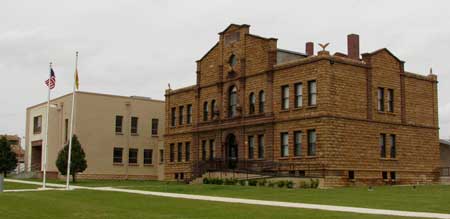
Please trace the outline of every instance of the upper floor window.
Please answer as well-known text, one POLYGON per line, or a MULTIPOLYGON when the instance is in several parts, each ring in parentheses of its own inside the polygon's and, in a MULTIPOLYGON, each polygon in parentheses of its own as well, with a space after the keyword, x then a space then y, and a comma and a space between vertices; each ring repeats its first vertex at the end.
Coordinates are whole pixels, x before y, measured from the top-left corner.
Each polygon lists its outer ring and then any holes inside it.
POLYGON ((265 109, 264 111, 265 103, 265 94, 263 90, 262 89, 259 93, 259 113, 264 113, 265 109))
POLYGON ((281 157, 288 157, 289 155, 289 151, 288 134, 287 132, 285 133, 281 133, 281 157))
POLYGON ((144 164, 152 164, 153 150, 151 149, 144 149, 144 158, 143 160, 144 164))
POLYGON ((217 107, 216 100, 213 99, 211 102, 211 119, 215 119, 214 118, 218 112, 216 111, 218 110, 217 107))
POLYGON ((394 134, 390 135, 391 139, 391 144, 390 157, 392 158, 396 158, 396 135, 392 135, 394 134))
POLYGON ((302 133, 301 131, 297 131, 295 132, 294 133, 294 156, 301 156, 302 139, 302 133))
POLYGON ((384 110, 384 88, 379 87, 377 91, 377 103, 378 103, 377 107, 378 111, 379 111, 383 112, 384 110))
POLYGON ((394 112, 394 90, 392 89, 388 89, 388 112, 394 112))
POLYGON ((254 157, 254 136, 248 136, 248 159, 253 159, 254 157))
POLYGON ((208 103, 206 100, 203 105, 203 120, 206 121, 208 120, 209 111, 208 107, 208 103))
POLYGON ((311 106, 315 106, 317 103, 317 82, 314 80, 310 81, 308 81, 308 105, 311 106))
POLYGON ((287 85, 283 86, 282 85, 281 91, 282 89, 282 101, 281 99, 282 105, 282 109, 285 110, 289 109, 289 86, 287 85))
POLYGON ((185 161, 190 161, 190 142, 186 142, 185 145, 185 161))
POLYGON ((379 140, 380 150, 380 156, 381 158, 385 158, 386 156, 386 134, 380 134, 379 140))
POLYGON ((173 107, 171 109, 171 126, 176 126, 176 109, 177 108, 173 107))
POLYGON ((236 116, 237 112, 237 90, 236 86, 231 86, 229 90, 229 104, 228 111, 229 117, 233 117, 236 116))
POLYGON ((137 134, 138 132, 138 117, 131 117, 131 133, 133 134, 137 134))
POLYGON ((252 93, 254 92, 250 93, 249 100, 249 114, 254 114, 255 112, 256 98, 254 93, 252 93))
POLYGON ((152 134, 153 135, 158 135, 158 126, 159 120, 154 118, 153 120, 152 118, 152 127, 151 125, 152 132, 151 130, 152 134))
POLYGON ((42 125, 42 116, 35 116, 33 119, 33 133, 36 134, 41 133, 42 125))
POLYGON ((192 105, 190 104, 188 105, 187 106, 187 124, 191 124, 192 122, 192 105))
POLYGON ((316 131, 314 130, 308 130, 308 156, 315 156, 316 154, 316 131))
POLYGON ((138 162, 138 149, 132 148, 130 148, 129 150, 128 159, 129 157, 128 162, 130 164, 137 164, 138 162))
POLYGON ((123 116, 117 115, 115 121, 115 132, 118 133, 122 133, 123 116))
POLYGON ((113 163, 122 163, 123 152, 123 148, 115 147, 114 146, 113 153, 113 163))
POLYGON ((184 120, 183 115, 184 117, 184 106, 179 106, 179 125, 183 125, 184 120))
POLYGON ((263 159, 264 157, 265 148, 264 145, 264 135, 258 135, 258 157, 259 159, 263 159))
POLYGON ((302 83, 299 83, 295 84, 295 108, 299 108, 302 107, 302 102, 303 98, 302 93, 303 86, 302 83))
POLYGON ((237 63, 237 59, 236 55, 232 54, 229 59, 229 63, 232 68, 233 68, 235 67, 237 63))

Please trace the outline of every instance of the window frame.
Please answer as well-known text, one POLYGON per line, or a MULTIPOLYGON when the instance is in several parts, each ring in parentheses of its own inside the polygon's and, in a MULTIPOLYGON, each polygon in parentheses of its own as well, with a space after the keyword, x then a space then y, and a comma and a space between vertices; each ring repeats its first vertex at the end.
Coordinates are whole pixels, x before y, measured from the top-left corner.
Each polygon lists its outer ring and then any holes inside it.
POLYGON ((384 88, 380 87, 378 87, 377 90, 377 109, 379 112, 383 112, 385 111, 384 96, 384 88))
POLYGON ((160 155, 159 163, 160 161, 160 163, 164 163, 164 149, 160 149, 159 151, 160 155))
POLYGON ((204 161, 206 161, 206 151, 207 153, 206 148, 207 141, 206 140, 202 140, 201 150, 202 150, 201 156, 201 160, 204 161))
POLYGON ((290 92, 289 85, 285 85, 281 86, 281 110, 288 110, 289 108, 289 94, 290 92))
POLYGON ((113 163, 116 164, 122 164, 123 162, 123 148, 119 147, 114 147, 113 150, 113 163), (116 152, 120 152, 120 157, 117 155, 116 157, 116 152))
POLYGON ((390 149, 390 158, 395 159, 396 157, 397 152, 395 151, 397 150, 396 147, 397 141, 396 136, 395 134, 391 134, 390 137, 391 148, 390 149))
POLYGON ((386 148, 386 134, 384 133, 380 133, 379 138, 380 155, 381 158, 385 158, 387 157, 386 148))
POLYGON ((265 143, 264 141, 265 139, 263 134, 259 135, 258 136, 258 159, 264 159, 265 151, 265 143))
POLYGON ((302 131, 295 131, 294 134, 294 156, 296 157, 300 157, 302 154, 302 138, 303 136, 302 131))
POLYGON ((255 114, 256 112, 256 97, 254 93, 255 92, 251 92, 249 95, 249 114, 255 114))
POLYGON ((289 157, 289 133, 287 132, 283 132, 281 133, 280 134, 280 157, 284 158, 289 157), (285 141, 286 139, 286 143, 285 141))
POLYGON ((40 116, 34 116, 33 119, 33 134, 38 134, 42 132, 42 115, 38 115, 40 116))
POLYGON ((209 117, 208 119, 209 115, 209 110, 208 101, 205 101, 203 104, 203 121, 208 121, 209 117))
POLYGON ((152 165, 153 163, 153 149, 144 149, 143 152, 143 164, 146 165, 152 165))
POLYGON ((184 106, 182 105, 180 106, 179 107, 179 117, 178 122, 179 120, 179 125, 183 125, 184 121, 184 106))
POLYGON ((394 111, 394 90, 392 89, 387 89, 388 93, 388 112, 389 112, 393 113, 394 111))
POLYGON ((261 90, 258 95, 259 103, 258 108, 259 106, 259 113, 264 113, 265 111, 265 94, 264 90, 261 90))
POLYGON ((176 125, 176 107, 172 107, 171 110, 171 127, 175 127, 176 125))
POLYGON ((247 150, 248 152, 248 156, 247 156, 249 160, 250 160, 254 159, 254 155, 255 147, 254 137, 253 135, 249 135, 248 137, 247 135, 247 142, 248 146, 247 150))
POLYGON ((178 144, 177 142, 177 162, 182 162, 183 160, 182 161, 183 156, 182 155, 183 147, 183 143, 179 142, 178 144))
POLYGON ((187 119, 186 117, 187 121, 187 124, 191 124, 192 122, 192 104, 188 104, 187 107, 187 119))
POLYGON ((211 119, 215 119, 214 118, 216 114, 217 106, 216 100, 214 98, 211 102, 211 108, 210 106, 211 110, 211 119))
POLYGON ((175 150, 174 152, 175 148, 175 143, 171 143, 169 147, 169 160, 171 163, 175 162, 175 150))
POLYGON ((317 104, 317 98, 318 94, 317 89, 317 80, 311 80, 309 81, 308 82, 308 106, 316 106, 317 104), (315 86, 312 86, 313 85, 315 86))
POLYGON ((151 134, 155 136, 159 134, 158 133, 159 119, 157 118, 152 118, 151 134))
POLYGON ((128 155, 128 164, 138 164, 138 152, 139 152, 138 148, 129 148, 128 155), (135 153, 135 157, 132 157, 132 155, 134 155, 135 153), (133 161, 135 162, 132 162, 133 161))
POLYGON ((307 129, 308 144, 308 148, 307 155, 310 156, 316 156, 317 152, 317 134, 315 129, 309 129, 308 131, 307 129))
POLYGON ((210 139, 209 142, 209 160, 214 160, 215 158, 215 139, 210 139))
POLYGON ((237 91, 237 88, 234 84, 233 86, 230 86, 228 93, 228 117, 232 118, 236 116, 237 116, 238 97, 237 91))
POLYGON ((303 83, 299 82, 294 85, 295 95, 294 107, 296 108, 300 108, 303 107, 303 83))
POLYGON ((191 154, 190 142, 185 142, 185 159, 186 163, 188 161, 190 161, 190 152, 191 154))
POLYGON ((118 133, 123 133, 123 116, 121 115, 116 115, 115 120, 115 132, 118 133))

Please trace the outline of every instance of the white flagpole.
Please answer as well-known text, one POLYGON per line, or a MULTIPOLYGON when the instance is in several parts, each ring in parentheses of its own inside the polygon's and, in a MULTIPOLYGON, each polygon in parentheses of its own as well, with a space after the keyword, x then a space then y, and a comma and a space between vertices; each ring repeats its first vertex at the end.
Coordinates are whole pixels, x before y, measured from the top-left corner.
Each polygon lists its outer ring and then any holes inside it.
POLYGON ((69 190, 70 173, 71 159, 72 140, 73 134, 73 129, 74 111, 75 107, 76 83, 76 76, 78 60, 78 52, 76 52, 75 68, 74 77, 73 89, 72 104, 71 114, 70 127, 70 133, 69 137, 70 137, 68 152, 67 170, 66 175, 66 190, 69 190))
POLYGON ((48 143, 48 137, 49 119, 49 115, 50 103, 51 91, 50 86, 51 74, 52 64, 50 61, 49 68, 49 75, 47 87, 48 87, 48 98, 47 102, 46 119, 45 138, 44 143, 43 166, 43 181, 42 188, 46 189, 46 177, 47 163, 48 143))

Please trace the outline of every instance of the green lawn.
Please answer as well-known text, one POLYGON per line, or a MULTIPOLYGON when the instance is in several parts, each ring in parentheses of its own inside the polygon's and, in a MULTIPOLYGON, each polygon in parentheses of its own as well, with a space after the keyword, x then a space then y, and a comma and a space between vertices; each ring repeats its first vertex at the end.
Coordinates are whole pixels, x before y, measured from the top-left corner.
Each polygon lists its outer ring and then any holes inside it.
POLYGON ((42 186, 36 185, 24 184, 20 183, 4 182, 4 190, 8 190, 25 189, 35 189, 40 187, 42 186))
POLYGON ((113 192, 108 192, 85 190, 76 190, 72 191, 46 191, 36 192, 0 193, 0 206, 1 218, 74 218, 78 219, 89 218, 161 218, 165 219, 178 218, 202 218, 206 219, 215 218, 233 218, 237 219, 241 218, 245 219, 252 218, 258 219, 269 218, 299 218, 322 219, 335 218, 350 219, 401 218, 399 217, 390 217, 378 215, 371 215, 347 213, 312 210, 274 207, 265 207, 253 205, 236 204, 168 198, 113 192))
MULTIPOLYGON (((399 210, 418 211, 445 213, 450 213, 450 186, 438 185, 418 186, 415 190, 410 186, 390 186, 374 187, 374 191, 370 191, 365 187, 338 188, 332 189, 284 189, 263 187, 210 185, 189 185, 178 183, 171 183, 155 181, 134 181, 130 180, 126 181, 98 180, 82 180, 75 185, 90 186, 106 186, 151 191, 157 191, 178 193, 208 195, 214 196, 233 197, 268 200, 310 203, 373 208, 399 210)), ((62 181, 53 181, 50 182, 63 183, 62 181)))

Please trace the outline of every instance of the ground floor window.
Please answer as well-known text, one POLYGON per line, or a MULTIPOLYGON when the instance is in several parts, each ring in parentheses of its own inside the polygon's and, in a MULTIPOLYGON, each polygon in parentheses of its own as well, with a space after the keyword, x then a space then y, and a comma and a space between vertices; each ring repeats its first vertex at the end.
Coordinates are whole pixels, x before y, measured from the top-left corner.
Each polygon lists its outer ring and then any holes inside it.
POLYGON ((281 133, 281 157, 288 157, 289 155, 289 149, 288 138, 288 134, 287 132, 285 133, 281 133))
POLYGON ((263 159, 264 157, 264 135, 258 135, 258 157, 259 159, 263 159))
POLYGON ((132 148, 129 149, 128 163, 131 164, 137 164, 138 160, 138 149, 132 148))
POLYGON ((248 136, 248 159, 253 159, 254 157, 254 137, 252 136, 248 136))
POLYGON ((178 143, 177 152, 177 161, 180 162, 182 161, 182 143, 178 143))
POLYGON ((151 149, 144 149, 144 164, 152 164, 153 150, 151 149))
POLYGON ((308 130, 308 156, 315 156, 316 154, 316 131, 314 130, 308 130))
POLYGON ((113 162, 116 163, 121 163, 124 161, 122 160, 123 154, 123 148, 117 147, 116 146, 113 150, 113 162))

